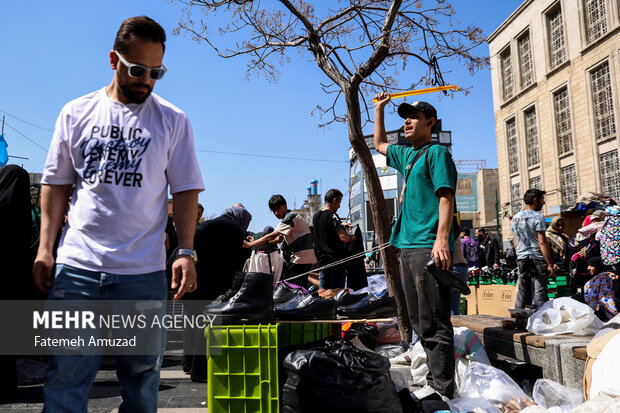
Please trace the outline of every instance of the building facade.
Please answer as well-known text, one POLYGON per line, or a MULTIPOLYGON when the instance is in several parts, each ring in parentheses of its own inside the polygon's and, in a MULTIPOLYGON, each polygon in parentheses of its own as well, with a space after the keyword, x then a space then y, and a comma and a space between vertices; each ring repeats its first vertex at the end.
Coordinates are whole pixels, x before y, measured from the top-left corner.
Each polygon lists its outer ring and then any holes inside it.
POLYGON ((574 205, 576 201, 595 193, 603 193, 620 201, 620 171, 618 159, 618 81, 620 77, 620 14, 618 0, 527 0, 487 38, 490 52, 497 146, 500 201, 506 212, 502 227, 505 241, 509 236, 508 219, 522 208, 522 196, 528 188, 538 188, 547 191, 544 215, 552 215, 574 205))

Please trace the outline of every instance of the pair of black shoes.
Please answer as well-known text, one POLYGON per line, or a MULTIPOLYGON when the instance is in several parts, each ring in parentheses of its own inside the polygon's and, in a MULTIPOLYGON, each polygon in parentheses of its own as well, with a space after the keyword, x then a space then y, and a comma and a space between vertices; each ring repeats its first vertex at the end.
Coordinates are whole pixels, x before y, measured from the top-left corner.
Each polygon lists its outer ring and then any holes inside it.
POLYGON ((300 289, 295 292, 295 295, 287 301, 279 304, 274 307, 274 314, 276 318, 283 320, 331 320, 336 318, 336 302, 332 299, 326 299, 319 297, 317 293, 305 293, 300 289))
POLYGON ((309 290, 307 293, 300 289, 295 289, 283 282, 279 286, 274 293, 274 314, 276 318, 283 320, 331 320, 336 319, 336 307, 352 304, 366 296, 363 295, 355 295, 349 294, 347 290, 343 289, 334 295, 328 298, 321 297, 318 290, 309 290))
POLYGON ((273 312, 273 298, 272 294, 273 276, 272 274, 249 272, 251 273, 236 273, 231 288, 223 295, 205 308, 204 313, 216 316, 215 323, 224 325, 236 323, 243 320, 254 321, 271 321, 273 312))
POLYGON ((374 294, 368 294, 356 303, 346 306, 339 306, 337 309, 337 315, 342 318, 357 319, 379 318, 386 317, 392 317, 396 315, 396 303, 394 298, 386 295, 381 298, 374 294))

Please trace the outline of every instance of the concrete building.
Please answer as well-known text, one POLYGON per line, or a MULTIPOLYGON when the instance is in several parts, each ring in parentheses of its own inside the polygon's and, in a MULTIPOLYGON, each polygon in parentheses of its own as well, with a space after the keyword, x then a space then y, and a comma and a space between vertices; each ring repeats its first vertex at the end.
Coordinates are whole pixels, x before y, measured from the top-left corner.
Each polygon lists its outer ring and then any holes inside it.
MULTIPOLYGON (((501 202, 508 218, 521 209, 523 193, 529 188, 540 188, 547 192, 544 215, 556 214, 592 192, 606 194, 620 201, 620 170, 618 160, 618 81, 620 77, 620 25, 618 0, 527 0, 487 38, 490 52, 501 202)), ((509 235, 508 219, 503 220, 503 235, 509 235)))
POLYGON ((498 173, 497 169, 486 169, 484 161, 459 161, 455 161, 459 173, 457 182, 456 195, 457 208, 460 213, 461 227, 468 227, 472 229, 476 228, 485 227, 488 233, 495 235, 498 233, 497 226, 497 217, 499 210, 498 173), (466 166, 475 166, 473 171, 466 166))

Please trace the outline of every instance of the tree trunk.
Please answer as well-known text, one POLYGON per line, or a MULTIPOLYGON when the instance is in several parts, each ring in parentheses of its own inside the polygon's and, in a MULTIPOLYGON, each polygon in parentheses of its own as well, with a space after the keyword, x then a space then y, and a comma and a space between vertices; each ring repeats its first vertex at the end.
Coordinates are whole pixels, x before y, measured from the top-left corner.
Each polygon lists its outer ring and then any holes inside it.
MULTIPOLYGON (((369 199, 375 230, 375 235, 379 245, 388 242, 391 234, 391 225, 387 214, 383 192, 375 166, 369 149, 364 139, 361 123, 361 116, 358 90, 355 86, 344 90, 348 116, 348 131, 349 139, 362 167, 368 191, 369 199)), ((389 246, 381 251, 382 258, 389 294, 396 299, 397 309, 397 321, 402 341, 411 342, 412 329, 401 284, 400 274, 396 250, 393 246, 389 246)))

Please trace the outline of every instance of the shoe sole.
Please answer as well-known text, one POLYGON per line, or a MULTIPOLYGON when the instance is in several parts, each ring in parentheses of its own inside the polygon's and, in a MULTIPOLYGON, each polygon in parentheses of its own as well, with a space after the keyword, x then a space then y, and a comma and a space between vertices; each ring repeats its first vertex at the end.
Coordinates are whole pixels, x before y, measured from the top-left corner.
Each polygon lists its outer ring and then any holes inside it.
POLYGON ((228 315, 214 314, 216 317, 214 324, 218 324, 218 319, 221 325, 236 324, 242 321, 272 321, 273 319, 272 314, 265 315, 263 314, 251 313, 249 314, 240 314, 228 315))

